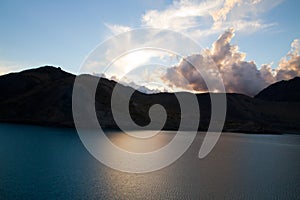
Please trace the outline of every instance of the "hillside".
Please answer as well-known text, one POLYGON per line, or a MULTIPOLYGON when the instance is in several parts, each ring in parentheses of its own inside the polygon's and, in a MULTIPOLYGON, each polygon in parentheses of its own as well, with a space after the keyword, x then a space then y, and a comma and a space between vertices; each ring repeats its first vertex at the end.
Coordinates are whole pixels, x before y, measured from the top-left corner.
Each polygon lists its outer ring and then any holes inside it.
MULTIPOLYGON (((0 101, 0 122, 20 123, 51 126, 70 127, 74 127, 72 111, 72 93, 74 81, 76 76, 54 67, 48 66, 29 70, 18 73, 14 73, 0 76, 0 88, 1 92, 0 101)), ((300 122, 298 113, 300 112, 300 103, 297 99, 297 93, 293 98, 291 92, 285 99, 283 95, 279 102, 277 96, 268 95, 276 92, 278 87, 282 91, 290 91, 300 86, 299 77, 289 81, 294 85, 276 83, 263 91, 253 98, 240 94, 227 94, 227 113, 224 131, 258 133, 280 133, 291 132, 300 133, 300 122), (288 89, 283 89, 287 85, 288 89)), ((149 123, 148 111, 150 106, 154 104, 160 104, 164 106, 168 114, 166 123, 163 129, 176 130, 179 125, 181 116, 179 104, 174 94, 170 93, 144 94, 135 90, 130 102, 130 113, 133 120, 138 124, 143 126, 149 123)), ((109 128, 118 128, 113 119, 110 107, 111 95, 116 82, 101 78, 97 89, 96 98, 96 108, 98 120, 102 127, 109 128)), ((197 94, 200 109, 201 117, 199 124, 199 130, 206 130, 210 119, 210 99, 209 94, 197 94)), ((89 75, 80 75, 80 77, 92 81, 97 81, 99 78, 89 75)), ((82 86, 88 93, 88 84, 82 86)), ((122 86, 124 90, 128 90, 133 89, 128 87, 122 86)))
POLYGON ((265 100, 271 101, 292 102, 300 102, 300 77, 296 77, 292 79, 287 81, 283 80, 269 86, 260 92, 255 96, 255 98, 265 100))

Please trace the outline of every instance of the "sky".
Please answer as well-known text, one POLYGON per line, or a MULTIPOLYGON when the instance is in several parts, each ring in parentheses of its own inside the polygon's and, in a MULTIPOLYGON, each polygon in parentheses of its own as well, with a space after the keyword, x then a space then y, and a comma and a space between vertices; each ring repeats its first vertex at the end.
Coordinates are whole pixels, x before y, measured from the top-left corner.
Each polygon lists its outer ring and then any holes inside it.
MULTIPOLYGON (((262 80, 250 79, 261 83, 255 88, 236 88, 237 83, 230 92, 240 92, 252 95, 258 90, 275 81, 298 75, 298 65, 294 66, 293 73, 286 73, 291 69, 286 66, 292 63, 298 63, 297 43, 300 36, 300 1, 290 0, 212 0, 206 1, 202 0, 180 0, 176 1, 168 0, 134 0, 122 1, 112 0, 108 1, 88 0, 71 1, 67 0, 38 1, 30 0, 25 1, 19 0, 0 0, 0 75, 29 68, 47 65, 61 66, 64 70, 74 73, 78 73, 81 66, 89 54, 93 50, 102 42, 115 35, 135 28, 146 27, 170 29, 187 35, 196 41, 213 56, 217 57, 217 53, 227 53, 218 67, 225 70, 221 73, 235 73, 232 66, 239 66, 239 69, 246 69, 243 73, 262 74, 262 80), (230 47, 225 51, 218 51, 213 48, 223 35, 225 44, 221 48, 230 47), (247 72, 252 66, 261 71, 247 72), (268 67, 274 71, 273 77, 270 76, 268 67), (284 59, 294 61, 284 63, 284 59), (236 55, 242 57, 236 60, 236 55), (246 63, 251 67, 244 67, 246 63), (292 53, 294 57, 288 57, 292 53), (260 69, 264 66, 264 72, 260 69)), ((172 66, 160 80, 172 88, 185 85, 173 76, 183 70, 178 67, 185 66, 179 61, 178 66, 172 66)), ((196 85, 200 83, 194 83, 184 89, 200 91, 196 85)), ((193 57, 193 51, 186 57, 193 57)), ((232 87, 225 83, 226 87, 232 87)), ((250 82, 245 82, 246 86, 250 82)))

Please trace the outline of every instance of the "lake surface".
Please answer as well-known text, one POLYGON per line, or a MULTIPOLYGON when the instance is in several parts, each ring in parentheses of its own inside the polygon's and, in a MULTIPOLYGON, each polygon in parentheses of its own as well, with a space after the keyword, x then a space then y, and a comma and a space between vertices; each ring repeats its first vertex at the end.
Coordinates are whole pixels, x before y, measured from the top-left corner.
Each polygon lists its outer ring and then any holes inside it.
MULTIPOLYGON (((223 133, 218 143, 208 157, 200 160, 197 156, 204 135, 199 133, 189 150, 178 160, 168 167, 155 172, 143 174, 133 174, 120 172, 106 167, 90 155, 81 142, 75 130, 4 124, 0 124, 0 199, 132 199, 300 199, 300 135, 254 135, 223 133)), ((128 147, 138 151, 144 151, 137 146, 127 142, 122 133, 114 132, 111 140, 124 148, 128 147)), ((170 141, 175 132, 164 132, 158 136, 157 140, 147 145, 143 145, 146 149, 157 148, 161 146, 161 141, 170 141)))

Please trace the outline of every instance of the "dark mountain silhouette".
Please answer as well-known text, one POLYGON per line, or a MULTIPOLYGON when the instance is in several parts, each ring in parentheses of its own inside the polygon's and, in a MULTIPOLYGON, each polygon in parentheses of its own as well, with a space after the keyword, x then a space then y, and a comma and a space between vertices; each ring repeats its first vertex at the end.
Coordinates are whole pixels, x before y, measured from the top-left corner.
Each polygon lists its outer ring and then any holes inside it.
MULTIPOLYGON (((1 92, 0 101, 0 122, 20 123, 51 126, 70 127, 74 127, 72 111, 72 98, 73 86, 76 76, 63 71, 59 68, 48 66, 29 70, 18 73, 13 73, 0 76, 0 88, 1 92)), ((296 78, 281 85, 281 81, 265 89, 254 98, 239 94, 227 94, 227 111, 224 131, 258 133, 285 133, 287 132, 300 133, 300 122, 298 113, 300 112, 300 102, 295 100, 296 97, 289 93, 289 97, 283 98, 278 102, 277 96, 268 95, 280 91, 285 92, 284 88, 287 84, 287 90, 291 91, 295 88, 299 88, 299 78, 296 78)), ((175 130, 179 127, 181 116, 179 103, 174 93, 145 94, 138 91, 135 91, 131 98, 129 107, 132 119, 138 124, 142 126, 147 125, 150 121, 148 114, 149 108, 155 104, 160 104, 165 107, 167 114, 167 120, 163 129, 175 130)), ((96 106, 95 104, 98 120, 102 127, 109 128, 118 128, 113 118, 111 110, 111 94, 117 82, 102 78, 99 82, 95 98, 96 106)), ((211 113, 211 109, 210 94, 197 94, 200 109, 201 117, 199 124, 199 130, 206 130, 210 121, 211 113)), ((89 82, 98 81, 99 78, 91 75, 80 75, 79 77, 87 80, 85 85, 81 85, 84 91, 89 92, 89 82)), ((122 86, 123 90, 131 90, 133 88, 122 86)), ((120 94, 120 100, 122 100, 122 94, 120 94)))
POLYGON ((0 89, 1 93, 0 100, 0 120, 3 121, 21 123, 29 123, 43 125, 72 126, 72 114, 71 110, 72 106, 72 99, 71 101, 73 84, 75 79, 75 75, 70 74, 61 70, 62 69, 48 66, 24 71, 18 73, 13 73, 6 75, 0 77, 0 89))
POLYGON ((292 79, 287 81, 284 80, 271 85, 266 88, 257 94, 255 97, 256 98, 264 100, 272 101, 291 102, 300 102, 300 77, 296 77, 292 79))

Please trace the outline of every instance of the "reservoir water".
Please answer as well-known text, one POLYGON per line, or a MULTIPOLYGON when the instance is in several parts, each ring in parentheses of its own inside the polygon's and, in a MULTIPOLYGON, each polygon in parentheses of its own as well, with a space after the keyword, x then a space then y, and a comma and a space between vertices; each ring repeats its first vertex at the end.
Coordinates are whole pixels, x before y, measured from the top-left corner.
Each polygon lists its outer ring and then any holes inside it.
MULTIPOLYGON (((173 164, 159 171, 142 174, 133 174, 116 171, 102 164, 89 154, 81 142, 75 130, 6 124, 0 124, 0 199, 89 199, 300 199, 300 135, 261 135, 224 133, 211 153, 204 160, 197 157, 204 134, 199 132, 194 142, 185 154, 173 164)), ((176 132, 166 131, 158 135, 156 139, 144 144, 142 149, 138 144, 131 142, 120 132, 113 132, 110 136, 111 140, 121 147, 137 151, 151 150, 159 147, 171 140, 176 132)))

